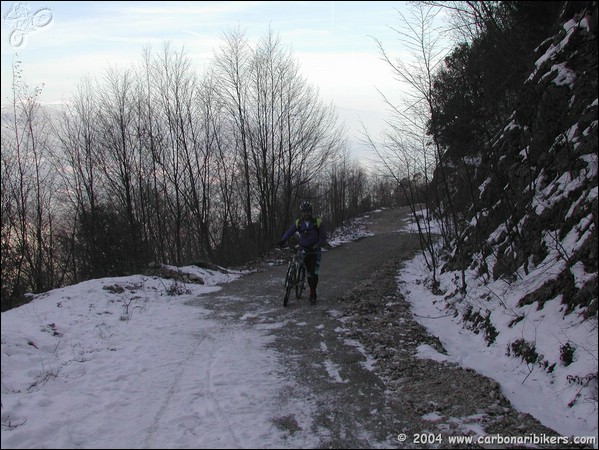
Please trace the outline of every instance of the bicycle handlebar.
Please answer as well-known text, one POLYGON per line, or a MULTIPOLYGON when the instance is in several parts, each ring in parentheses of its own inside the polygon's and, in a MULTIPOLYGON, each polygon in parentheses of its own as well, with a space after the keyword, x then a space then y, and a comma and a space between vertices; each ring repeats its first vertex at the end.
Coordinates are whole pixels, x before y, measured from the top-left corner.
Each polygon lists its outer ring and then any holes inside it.
POLYGON ((319 246, 316 246, 313 251, 310 251, 298 244, 296 244, 292 246, 286 245, 282 246, 278 246, 278 248, 283 249, 281 250, 290 249, 296 251, 302 250, 304 252, 308 254, 313 253, 317 253, 323 247, 319 246))

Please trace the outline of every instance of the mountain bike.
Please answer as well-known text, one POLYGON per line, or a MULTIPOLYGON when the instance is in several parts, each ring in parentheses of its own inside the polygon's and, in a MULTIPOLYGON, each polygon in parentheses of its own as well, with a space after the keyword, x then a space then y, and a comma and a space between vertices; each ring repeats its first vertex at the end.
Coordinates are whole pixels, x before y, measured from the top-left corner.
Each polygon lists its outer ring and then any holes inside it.
POLYGON ((305 288, 306 274, 306 266, 304 262, 306 251, 299 246, 295 246, 293 249, 293 254, 290 260, 289 259, 285 280, 285 292, 283 304, 286 308, 291 292, 294 288, 297 300, 301 298, 302 293, 305 288))

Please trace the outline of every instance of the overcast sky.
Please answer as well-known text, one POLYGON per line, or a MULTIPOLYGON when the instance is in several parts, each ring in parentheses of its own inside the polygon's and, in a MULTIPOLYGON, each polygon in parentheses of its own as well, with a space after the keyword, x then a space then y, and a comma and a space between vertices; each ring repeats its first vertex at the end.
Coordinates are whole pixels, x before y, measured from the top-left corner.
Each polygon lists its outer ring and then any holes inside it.
POLYGON ((85 74, 100 78, 108 67, 129 67, 141 61, 142 49, 149 44, 157 50, 168 40, 178 50, 184 47, 200 73, 207 66, 214 50, 221 45, 223 31, 240 27, 252 42, 266 34, 269 27, 280 36, 283 44, 290 48, 301 66, 302 73, 310 83, 318 87, 322 99, 335 105, 341 118, 355 137, 362 121, 375 136, 383 128, 387 109, 377 88, 393 99, 398 98, 398 82, 394 80, 389 66, 381 60, 374 38, 379 39, 387 51, 397 55, 401 52, 398 35, 391 27, 397 28, 401 22, 399 11, 407 14, 408 2, 317 1, 297 2, 98 2, 8 2, 2 1, 2 103, 11 97, 12 66, 16 58, 21 59, 26 81, 31 87, 44 85, 41 101, 48 103, 61 102, 73 94, 77 85, 85 74))

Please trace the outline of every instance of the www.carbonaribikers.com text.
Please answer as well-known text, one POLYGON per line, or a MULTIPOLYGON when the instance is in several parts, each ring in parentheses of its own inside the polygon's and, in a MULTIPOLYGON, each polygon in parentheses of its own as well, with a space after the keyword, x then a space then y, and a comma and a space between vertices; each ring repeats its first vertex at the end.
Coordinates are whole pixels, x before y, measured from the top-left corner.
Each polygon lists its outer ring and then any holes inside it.
POLYGON ((466 445, 470 444, 485 445, 543 445, 547 444, 558 445, 556 444, 567 445, 571 444, 580 445, 595 445, 597 440, 595 436, 558 436, 542 434, 539 435, 533 434, 522 436, 508 436, 496 435, 474 436, 448 436, 444 437, 440 434, 428 433, 417 433, 409 436, 401 432, 397 437, 398 442, 405 442, 409 440, 414 444, 419 444, 423 445, 430 444, 442 444, 446 437, 449 444, 466 445))

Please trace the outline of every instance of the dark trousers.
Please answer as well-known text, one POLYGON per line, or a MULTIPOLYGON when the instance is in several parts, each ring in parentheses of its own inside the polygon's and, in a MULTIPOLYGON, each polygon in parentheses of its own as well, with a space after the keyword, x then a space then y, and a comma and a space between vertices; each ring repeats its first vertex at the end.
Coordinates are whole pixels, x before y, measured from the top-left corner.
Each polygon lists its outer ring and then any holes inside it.
POLYGON ((318 275, 322 253, 319 251, 315 252, 309 252, 306 254, 304 262, 305 262, 307 268, 308 284, 311 289, 315 290, 318 284, 319 277, 318 275))

